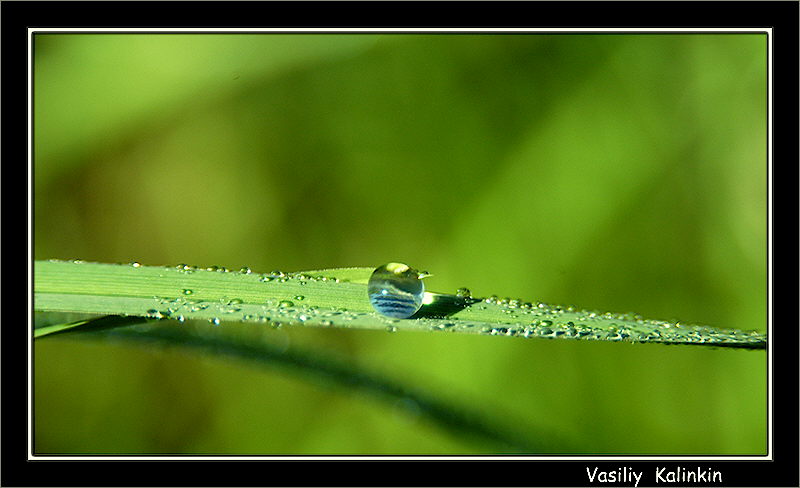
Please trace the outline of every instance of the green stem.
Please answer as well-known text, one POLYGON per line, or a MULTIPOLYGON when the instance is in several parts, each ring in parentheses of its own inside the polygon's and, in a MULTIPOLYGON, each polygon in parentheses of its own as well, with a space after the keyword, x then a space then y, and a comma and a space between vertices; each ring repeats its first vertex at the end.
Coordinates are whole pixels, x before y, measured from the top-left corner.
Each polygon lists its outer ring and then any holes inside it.
POLYGON ((644 319, 632 314, 619 314, 514 300, 483 299, 435 293, 428 294, 430 299, 411 319, 390 319, 373 310, 367 297, 366 283, 372 268, 351 268, 293 273, 272 273, 230 272, 220 269, 200 269, 187 266, 165 267, 56 261, 37 261, 34 265, 34 307, 36 311, 139 316, 158 319, 225 321, 292 324, 309 326, 401 331, 430 331, 539 338, 698 345, 756 349, 766 348, 766 336, 759 333, 666 321, 644 319))

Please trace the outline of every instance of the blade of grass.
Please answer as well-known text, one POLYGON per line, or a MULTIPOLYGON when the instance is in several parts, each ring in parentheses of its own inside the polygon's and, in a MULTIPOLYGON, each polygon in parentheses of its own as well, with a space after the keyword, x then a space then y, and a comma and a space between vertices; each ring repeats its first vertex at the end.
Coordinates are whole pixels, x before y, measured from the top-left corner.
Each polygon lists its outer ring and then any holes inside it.
POLYGON ((57 324, 40 327, 34 329, 34 338, 39 338, 44 336, 56 334, 65 331, 72 329, 72 328, 87 324, 90 320, 83 320, 69 323, 57 324))
POLYGON ((95 332, 133 325, 151 320, 143 317, 131 316, 103 316, 105 317, 92 318, 69 323, 48 325, 34 329, 34 338, 57 335, 65 333, 70 333, 74 334, 79 333, 95 332))
POLYGON ((355 390, 417 414, 454 435, 470 441, 490 444, 493 450, 508 454, 531 454, 575 451, 565 441, 543 427, 533 428, 529 425, 512 427, 489 417, 477 409, 470 409, 450 401, 445 401, 422 390, 408 387, 377 373, 358 368, 322 351, 303 350, 293 346, 288 349, 259 339, 251 328, 234 327, 228 328, 203 326, 199 324, 186 324, 176 327, 166 323, 142 323, 148 320, 140 317, 119 317, 111 316, 83 322, 83 327, 64 329, 59 332, 70 332, 69 336, 90 339, 108 339, 142 345, 186 348, 204 352, 211 356, 237 359, 262 367, 275 368, 299 375, 308 380, 355 390), (525 437, 536 432, 535 440, 525 437))
POLYGON ((265 323, 272 322, 312 326, 385 330, 395 331, 416 330, 526 337, 682 344, 764 349, 767 336, 758 333, 665 321, 644 319, 633 314, 618 314, 513 300, 486 299, 431 293, 429 303, 410 319, 390 319, 375 312, 368 301, 365 282, 373 268, 349 268, 293 273, 274 272, 269 274, 253 273, 246 269, 239 272, 231 272, 221 268, 201 269, 185 265, 166 267, 58 261, 36 261, 34 267, 34 307, 36 311, 49 311, 140 316, 159 319, 230 321, 265 323))

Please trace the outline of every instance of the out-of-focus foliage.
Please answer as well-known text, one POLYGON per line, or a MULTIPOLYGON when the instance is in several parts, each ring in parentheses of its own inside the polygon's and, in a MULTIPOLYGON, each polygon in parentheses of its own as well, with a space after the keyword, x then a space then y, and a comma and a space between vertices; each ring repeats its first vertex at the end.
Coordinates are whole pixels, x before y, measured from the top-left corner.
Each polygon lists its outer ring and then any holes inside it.
MULTIPOLYGON (((38 35, 35 41, 34 258, 248 267, 260 271, 372 266, 398 260, 435 274, 425 282, 431 290, 450 293, 466 285, 477 295, 494 294, 761 331, 766 329, 766 38, 760 35, 38 35)), ((759 454, 766 451, 766 364, 764 352, 432 334, 289 328, 267 330, 265 341, 319 350, 487 413, 525 432, 532 424, 546 424, 585 449, 581 453, 759 454)), ((491 453, 493 447, 453 437, 404 408, 274 371, 182 352, 52 338, 35 346, 35 451, 41 453, 117 453, 378 454, 491 453)))

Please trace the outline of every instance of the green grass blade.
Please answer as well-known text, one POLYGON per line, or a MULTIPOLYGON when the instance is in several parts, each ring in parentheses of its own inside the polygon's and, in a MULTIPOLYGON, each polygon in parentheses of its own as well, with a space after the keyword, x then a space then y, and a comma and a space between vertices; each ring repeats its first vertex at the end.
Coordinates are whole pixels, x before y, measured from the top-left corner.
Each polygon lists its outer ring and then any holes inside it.
POLYGON ((227 321, 294 324, 311 326, 370 329, 396 331, 416 330, 526 337, 682 344, 761 349, 766 347, 766 336, 759 333, 656 320, 647 320, 632 314, 618 314, 513 300, 483 299, 431 293, 431 301, 410 319, 401 320, 384 317, 373 310, 367 298, 365 279, 371 274, 372 268, 349 268, 293 273, 274 272, 267 274, 253 273, 246 269, 235 273, 219 268, 200 269, 184 265, 167 267, 58 261, 36 261, 34 268, 34 310, 45 312, 67 312, 135 316, 160 319, 227 321))
POLYGON ((131 316, 122 322, 120 317, 104 317, 87 323, 81 333, 73 335, 89 339, 108 339, 151 346, 179 347, 201 351, 209 355, 244 361, 259 366, 278 369, 301 376, 307 380, 358 391, 394 405, 407 405, 413 413, 417 413, 452 434, 474 442, 488 443, 493 450, 508 454, 533 454, 547 452, 574 452, 574 447, 543 426, 512 427, 475 409, 471 409, 439 398, 425 391, 406 386, 375 372, 357 368, 323 351, 306 350, 293 346, 289 349, 258 339, 258 335, 252 328, 234 327, 204 327, 200 324, 188 324, 175 328, 165 323, 140 324, 146 319, 131 316), (526 438, 533 433, 535 439, 526 438))
POLYGON ((145 317, 131 316, 118 316, 112 315, 87 319, 69 323, 49 325, 34 329, 34 338, 38 338, 66 333, 80 333, 95 332, 118 328, 149 321, 145 317))
POLYGON ((74 322, 61 324, 57 324, 40 327, 34 329, 34 338, 39 338, 44 336, 62 332, 67 331, 75 327, 79 326, 84 325, 90 321, 88 320, 82 320, 74 322))

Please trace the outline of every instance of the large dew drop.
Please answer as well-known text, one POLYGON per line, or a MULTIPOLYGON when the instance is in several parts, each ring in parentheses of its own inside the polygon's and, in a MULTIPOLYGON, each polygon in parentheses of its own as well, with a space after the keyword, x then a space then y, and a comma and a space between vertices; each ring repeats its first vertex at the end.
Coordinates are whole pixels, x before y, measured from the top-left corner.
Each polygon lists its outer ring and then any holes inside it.
POLYGON ((422 306, 425 288, 421 279, 424 275, 402 263, 388 263, 374 270, 368 282, 368 295, 371 303, 377 312, 388 317, 403 319, 410 317, 422 306))

